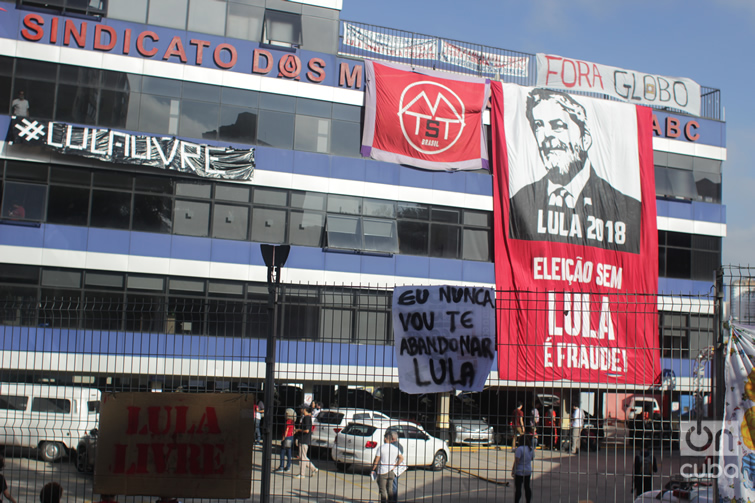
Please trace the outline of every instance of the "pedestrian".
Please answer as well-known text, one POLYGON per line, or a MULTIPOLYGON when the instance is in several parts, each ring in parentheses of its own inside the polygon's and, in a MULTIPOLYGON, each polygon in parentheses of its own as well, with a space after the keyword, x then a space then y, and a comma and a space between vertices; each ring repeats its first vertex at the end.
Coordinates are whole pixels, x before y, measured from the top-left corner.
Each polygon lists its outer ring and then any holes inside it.
POLYGON ((581 431, 584 425, 584 414, 577 404, 574 404, 570 419, 571 437, 571 454, 577 454, 580 448, 581 436, 581 431))
POLYGON ((255 445, 262 445, 261 421, 262 422, 264 408, 264 404, 261 400, 256 404, 254 406, 255 432, 255 445))
MULTIPOLYGON (((405 458, 403 458, 398 467, 394 470, 395 474, 393 485, 393 497, 391 501, 394 503, 398 503, 398 480, 401 475, 406 471, 408 467, 405 458)), ((403 446, 399 443, 398 436, 398 432, 395 430, 390 430, 392 437, 392 441, 391 443, 399 449, 399 453, 403 456, 404 452, 403 446)))
POLYGON ((533 406, 530 412, 530 426, 536 429, 539 427, 540 421, 540 414, 539 409, 540 403, 537 401, 533 403, 533 406))
POLYGON ((558 444, 557 416, 554 407, 549 407, 545 410, 544 425, 544 443, 552 450, 557 448, 558 444))
POLYGON ((23 90, 19 90, 17 98, 12 100, 11 106, 12 110, 12 115, 20 117, 27 117, 29 113, 29 101, 25 98, 25 94, 23 90))
POLYGON ((301 478, 305 477, 304 473, 306 468, 308 473, 308 477, 314 476, 319 470, 313 464, 308 457, 308 452, 312 437, 312 424, 311 407, 304 405, 300 407, 302 415, 298 432, 300 433, 299 442, 300 472, 295 478, 301 478))
POLYGON ((658 471, 657 465, 657 461, 653 453, 651 442, 644 442, 642 451, 637 453, 634 462, 634 487, 637 497, 641 494, 652 490, 653 474, 658 471))
POLYGON ((56 482, 50 482, 44 485, 40 493, 40 503, 60 503, 61 497, 62 499, 63 490, 62 486, 56 482))
POLYGON ((403 461, 403 456, 396 445, 393 444, 393 433, 387 430, 384 436, 384 442, 378 449, 373 462, 371 475, 377 482, 381 499, 381 503, 388 503, 393 500, 395 472, 403 461))
POLYGON ((512 446, 512 450, 517 448, 518 439, 524 432, 524 420, 523 405, 521 401, 518 401, 516 407, 513 413, 514 419, 514 432, 512 446))
MULTIPOLYGON (((15 499, 11 494, 9 486, 3 474, 0 474, 0 501, 3 497, 7 499, 12 503, 17 503, 15 499)), ((0 472, 4 469, 5 462, 3 457, 0 455, 0 472)))
POLYGON ((323 406, 322 402, 313 402, 313 408, 312 417, 313 419, 317 418, 317 417, 321 411, 323 406))
POLYGON ((530 486, 532 470, 532 462, 536 453, 532 445, 532 438, 529 434, 521 437, 520 444, 515 451, 514 456, 514 462, 512 468, 512 476, 515 482, 515 503, 519 503, 522 495, 522 486, 524 486, 525 499, 527 503, 530 503, 532 498, 532 491, 530 486))
POLYGON ((286 419, 281 446, 280 461, 280 466, 274 471, 287 473, 291 471, 292 457, 292 453, 294 441, 294 437, 296 413, 292 408, 286 408, 285 413, 286 419))

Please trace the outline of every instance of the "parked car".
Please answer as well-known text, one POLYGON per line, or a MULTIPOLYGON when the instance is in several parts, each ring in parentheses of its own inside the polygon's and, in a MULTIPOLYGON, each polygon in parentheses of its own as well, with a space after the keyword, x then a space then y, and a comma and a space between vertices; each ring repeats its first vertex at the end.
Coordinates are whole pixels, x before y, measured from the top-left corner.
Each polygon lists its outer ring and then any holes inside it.
POLYGON ((661 409, 656 399, 647 397, 632 397, 626 407, 626 417, 627 421, 634 421, 635 419, 650 420, 661 416, 661 409))
POLYGON ((352 423, 337 434, 331 453, 336 463, 336 467, 340 472, 352 466, 356 468, 367 468, 371 466, 378 447, 382 444, 386 431, 393 430, 398 433, 399 441, 403 448, 403 454, 408 466, 415 466, 428 467, 434 470, 443 470, 450 456, 450 452, 445 442, 428 434, 421 426, 405 421, 372 421, 368 422, 352 423))
MULTIPOLYGON (((605 442, 605 431, 604 426, 605 420, 592 415, 582 410, 584 421, 580 439, 580 451, 598 451, 605 442)), ((559 440, 559 446, 562 451, 567 451, 571 450, 571 434, 562 434, 559 440)))
POLYGON ((380 412, 366 409, 354 408, 336 408, 334 409, 322 409, 313 421, 314 429, 312 433, 312 447, 332 448, 336 435, 340 432, 348 425, 354 422, 361 422, 374 420, 383 421, 390 421, 390 417, 380 412))
POLYGON ((662 490, 657 490, 649 491, 639 495, 634 501, 634 503, 642 503, 669 502, 678 503, 685 502, 712 503, 716 501, 715 494, 715 488, 711 479, 700 479, 685 477, 678 475, 673 477, 662 490))
POLYGON ((484 418, 465 415, 451 415, 450 420, 450 443, 455 444, 472 445, 477 444, 492 445, 495 441, 495 437, 494 428, 487 423, 484 418))

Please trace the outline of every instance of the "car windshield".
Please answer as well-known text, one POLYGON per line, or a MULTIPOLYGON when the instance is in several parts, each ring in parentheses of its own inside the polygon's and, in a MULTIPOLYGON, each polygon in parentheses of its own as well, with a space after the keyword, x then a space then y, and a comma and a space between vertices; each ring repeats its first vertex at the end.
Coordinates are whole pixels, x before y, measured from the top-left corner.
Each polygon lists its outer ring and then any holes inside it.
POLYGON ((316 419, 318 423, 323 424, 340 424, 344 417, 343 413, 332 411, 323 411, 318 414, 316 419))
POLYGON ((377 429, 373 426, 361 424, 351 424, 346 427, 341 433, 345 435, 350 435, 364 437, 369 437, 373 435, 376 430, 377 429))

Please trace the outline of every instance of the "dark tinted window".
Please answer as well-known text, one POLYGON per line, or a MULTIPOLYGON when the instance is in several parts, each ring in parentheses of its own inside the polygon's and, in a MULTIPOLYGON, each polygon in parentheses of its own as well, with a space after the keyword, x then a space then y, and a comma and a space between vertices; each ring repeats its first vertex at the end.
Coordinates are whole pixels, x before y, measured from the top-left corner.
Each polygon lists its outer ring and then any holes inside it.
POLYGON ((120 229, 129 229, 131 210, 131 193, 100 190, 94 190, 92 196, 91 226, 98 227, 120 229))
POLYGON ((14 182, 6 182, 4 186, 4 195, 2 203, 2 218, 13 220, 42 221, 45 214, 45 203, 47 187, 43 185, 30 184, 14 182))
POLYGON ((340 424, 344 417, 343 413, 332 411, 321 411, 316 418, 318 423, 325 424, 340 424))
POLYGON ((84 188, 57 186, 52 185, 49 189, 47 216, 47 222, 52 223, 83 226, 87 225, 87 220, 89 205, 89 188, 84 188))
POLYGON ((444 258, 458 258, 460 231, 460 227, 440 224, 431 224, 430 256, 444 258))
POLYGON ((364 437, 369 437, 373 435, 376 430, 375 426, 371 426, 362 424, 349 424, 342 432, 342 434, 364 437))
POLYGON ((429 224, 421 222, 398 221, 399 248, 400 254, 413 255, 427 255, 429 234, 429 224))
POLYGON ((267 146, 291 150, 293 146, 294 129, 295 115, 265 110, 260 110, 259 115, 258 135, 257 144, 267 146))
POLYGON ((248 144, 255 144, 257 133, 257 110, 253 109, 241 108, 233 106, 222 106, 220 110, 220 124, 218 130, 218 140, 248 144))
POLYGON ((16 396, 4 395, 0 397, 0 410, 18 410, 22 411, 26 410, 27 405, 28 401, 28 397, 24 396, 16 396))
POLYGON ((69 414, 71 411, 71 401, 67 399, 37 397, 32 399, 32 404, 31 411, 36 412, 54 413, 69 414))
POLYGON ((139 194, 135 194, 134 199, 133 224, 131 229, 139 231, 169 233, 172 228, 172 215, 171 198, 165 197, 139 194))

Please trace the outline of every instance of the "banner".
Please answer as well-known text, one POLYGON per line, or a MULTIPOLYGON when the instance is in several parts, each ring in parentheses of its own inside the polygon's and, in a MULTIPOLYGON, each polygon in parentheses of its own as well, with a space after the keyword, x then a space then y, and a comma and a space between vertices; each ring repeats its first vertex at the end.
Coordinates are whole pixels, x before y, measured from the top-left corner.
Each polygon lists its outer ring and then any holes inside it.
POLYGON ((128 392, 103 395, 100 419, 94 482, 94 491, 99 494, 108 494, 198 498, 250 498, 252 482, 252 459, 254 426, 253 401, 242 394, 203 393, 199 394, 173 393, 128 392))
POLYGON ((515 56, 478 51, 442 40, 440 47, 440 62, 491 75, 499 78, 504 75, 519 77, 528 77, 529 57, 515 56))
POLYGON ((399 388, 406 393, 415 394, 455 391, 482 391, 493 363, 495 347, 495 292, 489 288, 480 288, 445 286, 404 286, 394 288, 392 310, 396 356, 399 373, 399 388))
POLYGON ((347 22, 343 22, 344 32, 342 41, 343 45, 371 52, 385 57, 427 60, 436 60, 438 51, 438 40, 434 38, 406 37, 379 32, 359 27, 347 22))
POLYGON ((450 80, 447 74, 426 70, 410 71, 404 66, 365 61, 366 76, 365 119, 361 151, 363 156, 383 161, 409 165, 425 169, 450 171, 488 168, 487 149, 482 120, 482 116, 489 97, 489 83, 485 80, 471 77, 457 76, 450 80))
MULTIPOLYGON (((719 453, 717 470, 719 495, 722 502, 729 503, 751 501, 755 499, 755 327, 736 324, 732 324, 731 336, 726 350, 725 373, 725 412, 723 426, 720 434, 718 428, 705 428, 715 432, 716 449, 719 453)), ((712 435, 706 435, 710 443, 712 435)))
POLYGON ((232 180, 251 180, 254 169, 254 149, 240 150, 199 144, 174 138, 132 134, 115 130, 92 127, 76 126, 64 123, 49 121, 40 121, 25 117, 12 117, 9 134, 12 143, 36 145, 63 155, 73 155, 96 159, 105 162, 146 166, 175 171, 192 173, 203 177, 232 180))
POLYGON ((658 257, 651 110, 610 101, 571 96, 561 92, 494 82, 492 86, 492 113, 494 164, 494 218, 496 278, 497 290, 510 291, 498 306, 498 359, 501 380, 600 382, 652 384, 660 371, 657 311, 658 257))
POLYGON ((647 74, 605 65, 560 57, 560 56, 537 53, 537 86, 572 91, 581 91, 605 94, 617 99, 636 104, 661 107, 668 107, 681 110, 687 113, 699 116, 701 108, 701 87, 691 79, 647 74))

